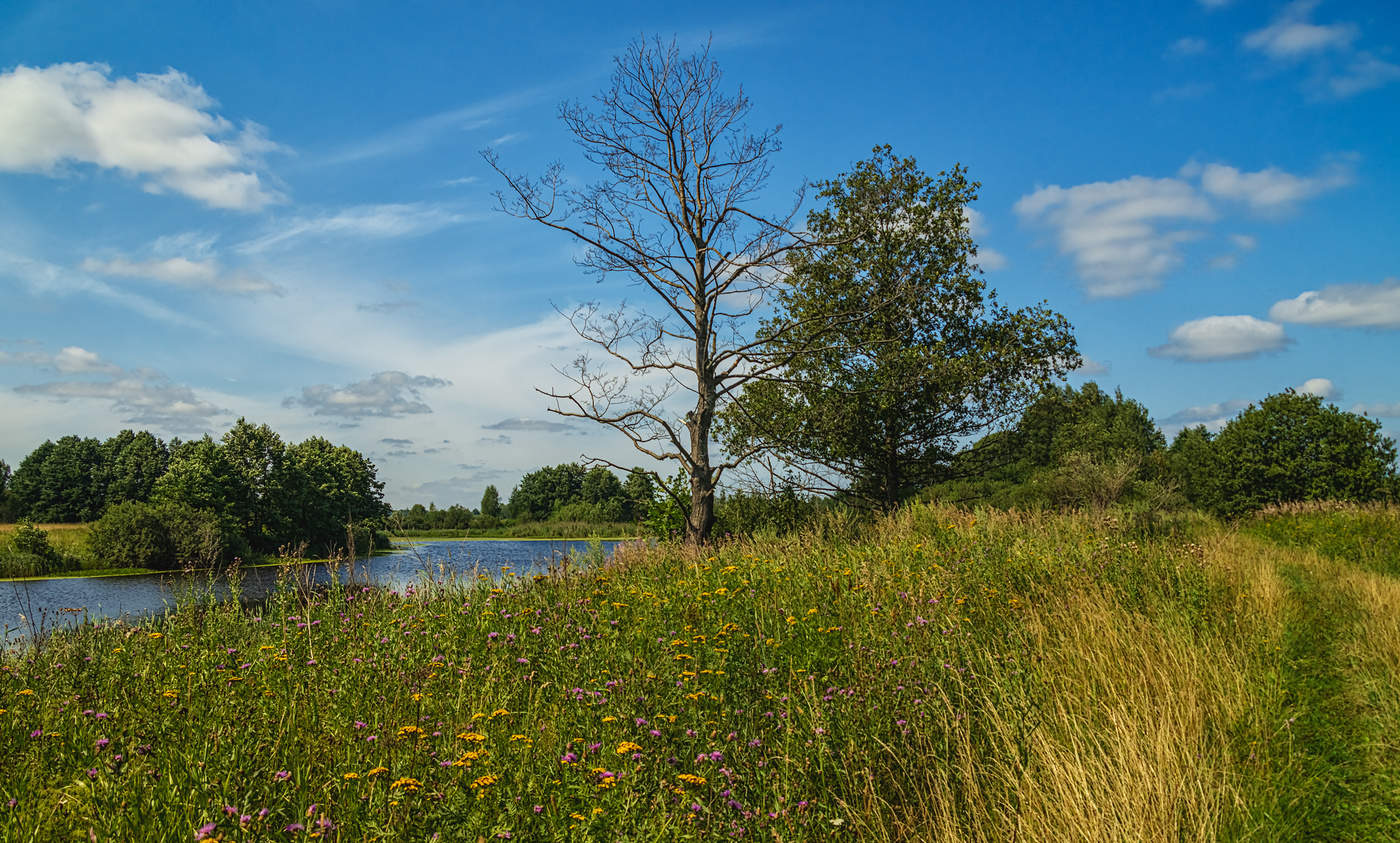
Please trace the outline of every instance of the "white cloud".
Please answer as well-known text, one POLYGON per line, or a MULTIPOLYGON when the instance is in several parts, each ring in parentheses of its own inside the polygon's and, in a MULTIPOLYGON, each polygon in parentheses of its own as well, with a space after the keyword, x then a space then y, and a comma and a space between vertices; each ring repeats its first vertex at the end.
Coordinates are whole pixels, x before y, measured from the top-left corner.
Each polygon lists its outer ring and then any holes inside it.
MULTIPOLYGON (((1054 235, 1060 254, 1070 257, 1089 297, 1120 297, 1158 288, 1163 278, 1183 264, 1181 245, 1204 235, 1186 225, 1213 221, 1220 215, 1213 199, 1230 200, 1259 212, 1279 213, 1304 200, 1351 182, 1352 170, 1344 161, 1332 161, 1310 176, 1298 176, 1272 167, 1250 173, 1219 163, 1203 164, 1191 160, 1173 178, 1133 176, 1115 181, 1040 188, 1016 201, 1014 208, 1023 221, 1048 228, 1054 235)), ((1255 239, 1247 235, 1231 235, 1231 242, 1240 250, 1254 249, 1255 239)), ((1238 261, 1236 256, 1219 256, 1208 263, 1213 268, 1231 268, 1238 261)))
POLYGON ((1325 400, 1332 400, 1340 397, 1341 393, 1330 379, 1324 378, 1309 378, 1293 389, 1300 394, 1315 395, 1325 400))
POLYGON ((1309 324, 1324 324, 1351 327, 1400 328, 1400 278, 1390 278, 1376 284, 1349 284, 1328 286, 1319 291, 1306 291, 1293 298, 1279 301, 1270 308, 1269 317, 1275 321, 1309 324))
POLYGON ((35 297, 58 296, 92 296, 129 309, 151 319, 182 326, 210 330, 208 326, 188 316, 142 296, 119 289, 86 273, 58 266, 44 261, 10 253, 0 249, 0 278, 9 277, 17 280, 35 297))
POLYGON ((1240 234, 1232 234, 1228 238, 1234 246, 1241 251, 1251 251, 1257 248, 1258 241, 1256 237, 1250 235, 1240 234))
POLYGON ((1202 362, 1248 358, 1263 353, 1281 350, 1293 341, 1286 336, 1282 326, 1246 315, 1212 316, 1183 323, 1172 330, 1167 344, 1148 349, 1151 355, 1187 361, 1202 362))
POLYGON ((1110 365, 1097 361, 1087 356, 1081 355, 1081 364, 1073 373, 1077 375, 1093 376, 1100 375, 1104 375, 1110 373, 1110 365))
POLYGON ((1205 39, 1197 37, 1184 37, 1178 39, 1170 44, 1167 49, 1168 54, 1174 56, 1189 56, 1202 54, 1208 49, 1209 45, 1205 39))
POLYGON ((1342 162, 1332 162, 1311 176, 1298 176, 1273 167, 1253 172, 1244 172, 1234 167, 1217 163, 1207 164, 1201 168, 1200 177, 1202 189, 1207 193, 1218 198, 1241 202, 1256 212, 1275 212, 1287 209, 1304 200, 1350 184, 1354 178, 1351 168, 1342 162))
POLYGON ((1400 402, 1393 403, 1357 403, 1351 408, 1351 412, 1364 414, 1375 417, 1400 417, 1400 402))
POLYGON ((1188 407, 1174 413, 1162 421, 1187 426, 1204 423, 1210 429, 1219 429, 1230 419, 1249 406, 1249 400, 1233 399, 1228 401, 1188 407))
POLYGON ((1324 77, 1321 83, 1322 87, 1321 93, 1326 97, 1337 99, 1344 99, 1400 80, 1400 65, 1385 61, 1367 52, 1358 52, 1349 62, 1344 70, 1324 77))
POLYGON ((975 209, 964 206, 963 213, 968 225, 969 233, 973 239, 978 244, 977 263, 985 271, 996 271, 1006 268, 1009 262, 1003 254, 993 249, 980 245, 980 241, 986 237, 990 231, 983 214, 975 209))
POLYGON ((99 378, 61 380, 15 387, 14 392, 21 395, 41 396, 60 401, 89 400, 108 402, 125 422, 155 427, 177 432, 204 430, 211 418, 226 412, 215 404, 200 398, 189 387, 171 382, 163 373, 149 369, 128 370, 104 360, 97 354, 77 346, 68 346, 51 356, 38 352, 10 355, 0 352, 0 363, 23 363, 44 369, 55 369, 62 375, 95 376, 99 378))
POLYGON ((399 371, 385 371, 374 374, 368 379, 337 388, 325 384, 303 387, 301 396, 284 399, 283 406, 309 408, 318 416, 341 416, 354 419, 369 417, 392 418, 407 415, 431 413, 431 408, 422 400, 421 389, 450 386, 450 382, 440 378, 410 375, 399 371))
POLYGON ((577 429, 572 425, 567 423, 527 418, 509 418, 491 424, 483 425, 483 429, 501 431, 566 433, 573 432, 577 429))
POLYGON ((378 238, 383 239, 423 235, 469 220, 467 216, 440 205, 425 203, 405 203, 354 206, 332 213, 288 219, 270 225, 268 233, 239 245, 238 250, 245 253, 259 253, 303 237, 328 238, 378 238))
POLYGON ((227 274, 214 259, 197 260, 181 257, 136 261, 119 255, 106 260, 87 258, 80 267, 85 271, 110 276, 135 278, 187 289, 206 290, 223 293, 248 295, 267 294, 281 295, 285 292, 278 286, 255 276, 239 273, 227 274))
POLYGON ((176 191, 213 207, 252 212, 282 198, 262 181, 260 156, 273 148, 257 125, 247 122, 240 132, 228 121, 208 110, 216 104, 190 77, 172 69, 160 74, 140 74, 133 78, 112 78, 105 64, 72 63, 38 67, 19 66, 0 75, 0 162, 0 171, 63 174, 66 164, 89 164, 141 178, 149 192, 176 191))
POLYGON ((1184 222, 1210 221, 1216 215, 1205 197, 1183 179, 1134 176, 1111 182, 1097 182, 1065 188, 1057 185, 1039 189, 1017 201, 1014 208, 1024 220, 1047 226, 1054 231, 1060 253, 1071 257, 1091 297, 1125 296, 1159 287, 1161 278, 1181 264, 1180 244, 1196 237, 1197 233, 1177 227, 1184 222))
POLYGON ((1246 35, 1243 41, 1246 48, 1264 53, 1274 59, 1291 60, 1330 50, 1347 50, 1359 35, 1359 28, 1353 23, 1315 24, 1309 20, 1312 11, 1318 4, 1318 0, 1296 0, 1283 9, 1269 25, 1246 35))

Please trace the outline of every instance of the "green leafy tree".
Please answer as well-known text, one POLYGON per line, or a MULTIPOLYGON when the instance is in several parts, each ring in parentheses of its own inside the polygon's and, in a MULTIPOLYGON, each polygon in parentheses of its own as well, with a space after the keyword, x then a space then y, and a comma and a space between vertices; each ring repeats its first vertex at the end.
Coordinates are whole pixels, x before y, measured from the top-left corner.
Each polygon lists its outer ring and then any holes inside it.
POLYGON ((221 447, 225 461, 240 479, 242 499, 239 506, 244 516, 238 528, 254 547, 265 550, 272 550, 296 537, 295 512, 287 498, 288 476, 285 465, 286 448, 279 435, 266 425, 254 425, 240 417, 232 428, 222 436, 221 447))
POLYGON ((640 468, 632 468, 623 484, 623 496, 624 500, 623 521, 638 522, 645 518, 648 510, 656 495, 656 486, 652 474, 640 468))
MULTIPOLYGON (((287 449, 286 456, 289 478, 287 500, 288 511, 296 513, 298 538, 305 541, 317 552, 347 549, 347 525, 378 526, 388 517, 390 510, 383 500, 383 482, 378 480, 375 465, 356 451, 345 446, 337 446, 320 437, 312 437, 287 449)), ((357 546, 354 551, 361 554, 371 548, 357 546)))
POLYGON ((66 436, 54 442, 47 441, 30 453, 17 468, 11 481, 11 488, 18 514, 36 522, 82 522, 96 519, 105 505, 103 485, 105 474, 102 443, 98 439, 66 436))
POLYGON ((1396 441, 1382 435, 1380 422, 1324 404, 1320 397, 1287 390, 1249 406, 1225 426, 1212 442, 1218 494, 1216 510, 1230 517, 1275 503, 1327 499, 1368 502, 1393 497, 1397 484, 1396 441))
POLYGON ((480 514, 493 519, 501 517, 502 509, 499 493, 497 489, 494 485, 488 485, 483 494, 480 504, 480 514))
POLYGON ((581 500, 586 472, 580 464, 568 463, 538 469, 523 476, 511 495, 509 503, 510 514, 517 519, 541 521, 549 518, 557 508, 581 500))
POLYGON ((777 295, 778 316, 764 324, 765 352, 778 359, 801 347, 807 351, 791 356, 781 379, 750 382, 722 420, 728 451, 769 455, 769 468, 812 491, 844 492, 858 502, 887 509, 927 485, 947 477, 951 461, 967 438, 1020 412, 1044 386, 1062 377, 1079 359, 1069 322, 1043 304, 1014 311, 999 304, 982 279, 966 212, 979 190, 959 165, 934 177, 883 145, 848 173, 818 185, 826 206, 808 215, 808 229, 828 246, 790 255, 791 284, 777 295))
POLYGON ((1182 429, 1172 441, 1168 454, 1168 460, 1171 476, 1179 486, 1183 495, 1194 506, 1207 510, 1219 509, 1219 490, 1218 478, 1221 470, 1217 463, 1212 434, 1202 424, 1182 429))
POLYGON ((135 432, 124 430, 103 444, 103 457, 105 465, 105 505, 127 501, 148 501, 153 493, 155 484, 168 468, 170 456, 166 444, 148 431, 135 432))
POLYGON ((162 504, 182 504, 213 513, 229 531, 241 533, 243 525, 251 521, 249 494, 242 475, 230 461, 224 448, 209 436, 182 445, 173 455, 167 472, 157 481, 151 498, 154 502, 162 504))
POLYGON ((0 523, 12 522, 15 516, 12 506, 12 502, 9 489, 12 472, 10 467, 4 460, 0 460, 0 523))

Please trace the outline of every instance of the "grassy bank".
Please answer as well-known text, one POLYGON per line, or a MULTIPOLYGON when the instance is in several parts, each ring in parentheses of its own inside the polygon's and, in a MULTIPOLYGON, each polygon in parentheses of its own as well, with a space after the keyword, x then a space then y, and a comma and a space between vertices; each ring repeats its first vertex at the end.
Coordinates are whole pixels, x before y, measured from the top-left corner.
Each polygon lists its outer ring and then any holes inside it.
POLYGON ((712 838, 922 840, 1388 839, 1396 824, 1400 720, 1400 582, 1371 566, 1190 517, 1158 527, 1153 537, 1128 531, 1109 515, 1032 516, 917 506, 871 528, 832 523, 798 538, 734 544, 699 555, 672 546, 626 548, 612 563, 500 588, 474 583, 431 584, 403 595, 353 588, 312 597, 288 588, 254 613, 231 605, 187 605, 151 626, 106 625, 56 637, 0 665, 1 839, 191 840, 202 833, 231 840, 396 839, 636 840, 712 838))

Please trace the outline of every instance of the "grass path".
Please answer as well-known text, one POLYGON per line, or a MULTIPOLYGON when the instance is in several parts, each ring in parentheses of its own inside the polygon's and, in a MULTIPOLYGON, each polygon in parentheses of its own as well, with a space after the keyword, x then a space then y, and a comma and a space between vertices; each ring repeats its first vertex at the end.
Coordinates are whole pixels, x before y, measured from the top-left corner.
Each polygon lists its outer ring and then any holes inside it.
POLYGON ((1378 705, 1377 694, 1400 693, 1394 674, 1383 664, 1388 654, 1371 640, 1378 624, 1387 623, 1358 598, 1358 587, 1395 587, 1395 579, 1312 553, 1280 548, 1277 571, 1287 587, 1282 669, 1291 745, 1283 780, 1289 782, 1266 822, 1277 839, 1322 840, 1389 840, 1400 825, 1400 797, 1393 788, 1400 777, 1400 758, 1385 744, 1395 740, 1395 714, 1378 705))

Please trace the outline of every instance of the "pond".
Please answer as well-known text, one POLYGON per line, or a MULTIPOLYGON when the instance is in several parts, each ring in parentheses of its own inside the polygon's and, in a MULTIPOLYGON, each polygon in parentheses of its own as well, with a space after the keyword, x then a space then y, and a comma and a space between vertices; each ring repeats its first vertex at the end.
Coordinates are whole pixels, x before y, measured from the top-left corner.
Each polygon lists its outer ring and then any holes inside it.
MULTIPOLYGON (((228 598, 228 584, 223 578, 204 573, 169 572, 127 576, 48 579, 23 582, 0 582, 0 642, 12 643, 34 632, 78 624, 85 618, 93 620, 148 616, 168 610, 179 595, 197 591, 204 594, 211 586, 219 600, 228 598)), ((469 578, 481 574, 500 580, 507 570, 521 577, 543 572, 570 555, 587 553, 591 543, 581 540, 448 540, 416 543, 356 563, 354 577, 389 588, 401 588, 428 575, 438 579, 447 573, 469 578)), ((240 597, 245 602, 258 602, 276 589, 279 566, 244 568, 240 597)), ((310 563, 299 567, 297 576, 322 584, 329 582, 333 572, 326 563, 310 563)), ((610 554, 617 541, 602 541, 603 554, 610 554)))

